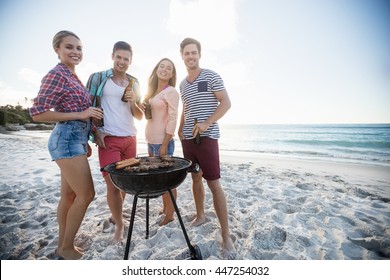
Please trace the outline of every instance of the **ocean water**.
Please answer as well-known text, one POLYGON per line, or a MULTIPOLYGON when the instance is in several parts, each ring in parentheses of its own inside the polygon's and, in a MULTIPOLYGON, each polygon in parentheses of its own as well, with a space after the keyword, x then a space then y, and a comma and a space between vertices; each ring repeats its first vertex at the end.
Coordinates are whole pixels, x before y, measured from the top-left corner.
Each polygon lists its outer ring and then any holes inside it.
POLYGON ((340 162, 370 164, 390 166, 390 124, 355 124, 329 125, 221 125, 221 138, 219 142, 221 152, 225 151, 236 152, 246 152, 281 157, 317 160, 323 160, 340 162))
MULTIPOLYGON (((390 167, 390 124, 362 124, 322 125, 239 125, 223 124, 221 127, 221 137, 219 141, 219 145, 221 153, 225 152, 241 154, 249 153, 270 156, 301 159, 334 161, 338 162, 368 164, 380 165, 390 167)), ((144 123, 138 123, 137 148, 139 155, 147 155, 146 144, 144 134, 144 123)), ((12 133, 22 136, 42 138, 42 141, 47 141, 51 131, 20 131, 12 133)), ((175 154, 181 156, 182 154, 180 142, 176 134, 176 147, 175 154)))

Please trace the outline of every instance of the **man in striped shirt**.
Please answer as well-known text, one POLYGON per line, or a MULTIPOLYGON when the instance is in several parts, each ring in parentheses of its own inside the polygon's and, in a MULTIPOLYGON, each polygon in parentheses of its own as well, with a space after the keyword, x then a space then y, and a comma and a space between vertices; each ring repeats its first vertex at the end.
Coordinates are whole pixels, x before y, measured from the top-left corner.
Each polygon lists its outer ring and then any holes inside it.
POLYGON ((231 105, 230 100, 221 77, 212 70, 199 68, 199 60, 201 56, 201 45, 197 40, 190 38, 186 38, 181 42, 180 47, 181 55, 187 69, 188 76, 180 83, 180 92, 183 104, 183 110, 178 133, 182 143, 183 153, 184 157, 199 165, 201 171, 197 173, 192 172, 192 187, 196 210, 196 216, 191 225, 197 226, 205 222, 204 201, 205 194, 202 180, 202 176, 207 182, 207 184, 212 193, 215 210, 220 223, 223 243, 224 258, 234 258, 234 247, 232 239, 229 232, 227 204, 225 195, 220 182, 220 166, 218 140, 220 136, 219 127, 217 121, 230 109, 231 105), (195 139, 197 134, 200 134, 200 141, 195 139))

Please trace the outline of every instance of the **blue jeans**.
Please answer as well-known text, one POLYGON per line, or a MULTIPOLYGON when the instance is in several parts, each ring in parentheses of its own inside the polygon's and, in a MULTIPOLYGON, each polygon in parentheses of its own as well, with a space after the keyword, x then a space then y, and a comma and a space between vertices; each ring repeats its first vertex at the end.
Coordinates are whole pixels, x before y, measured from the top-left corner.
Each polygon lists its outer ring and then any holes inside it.
POLYGON ((58 122, 52 132, 49 138, 48 142, 48 146, 49 152, 53 161, 60 159, 69 158, 82 155, 86 155, 88 150, 88 139, 91 127, 90 122, 79 121, 70 121, 58 122))
MULTIPOLYGON (((154 156, 158 156, 158 151, 161 146, 161 144, 149 144, 148 142, 148 152, 154 156)), ((171 156, 173 155, 175 146, 174 141, 175 140, 171 139, 168 145, 168 155, 171 156)))

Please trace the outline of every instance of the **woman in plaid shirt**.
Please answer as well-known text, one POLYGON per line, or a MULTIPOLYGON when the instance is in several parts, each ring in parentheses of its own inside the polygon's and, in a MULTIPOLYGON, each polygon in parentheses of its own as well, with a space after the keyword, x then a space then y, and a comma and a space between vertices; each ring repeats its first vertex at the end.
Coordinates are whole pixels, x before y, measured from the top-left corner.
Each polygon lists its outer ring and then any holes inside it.
POLYGON ((74 245, 75 236, 80 226, 89 205, 93 199, 95 194, 93 182, 89 164, 87 157, 90 153, 88 138, 91 128, 90 117, 101 119, 103 115, 101 109, 91 107, 90 95, 75 73, 75 66, 81 62, 83 56, 81 42, 77 35, 69 31, 60 31, 53 37, 53 47, 58 56, 60 61, 42 80, 41 86, 33 105, 30 109, 30 114, 35 122, 58 122, 49 137, 48 147, 52 160, 56 162, 61 171, 61 196, 57 210, 57 218, 59 226, 59 236, 56 254, 59 258, 68 259, 80 259, 82 255, 82 250, 74 245))

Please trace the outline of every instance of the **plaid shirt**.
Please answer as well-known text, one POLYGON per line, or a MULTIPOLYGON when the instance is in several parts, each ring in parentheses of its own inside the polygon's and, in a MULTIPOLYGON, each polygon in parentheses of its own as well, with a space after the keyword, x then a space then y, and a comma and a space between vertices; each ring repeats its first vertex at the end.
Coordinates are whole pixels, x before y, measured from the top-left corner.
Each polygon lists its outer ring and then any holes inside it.
POLYGON ((42 80, 41 86, 37 96, 34 100, 33 106, 29 110, 31 116, 43 113, 52 109, 58 112, 80 112, 84 111, 91 106, 90 95, 76 75, 74 75, 64 64, 59 63, 51 70, 49 72, 42 80))

